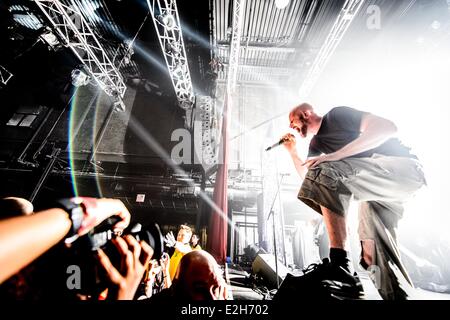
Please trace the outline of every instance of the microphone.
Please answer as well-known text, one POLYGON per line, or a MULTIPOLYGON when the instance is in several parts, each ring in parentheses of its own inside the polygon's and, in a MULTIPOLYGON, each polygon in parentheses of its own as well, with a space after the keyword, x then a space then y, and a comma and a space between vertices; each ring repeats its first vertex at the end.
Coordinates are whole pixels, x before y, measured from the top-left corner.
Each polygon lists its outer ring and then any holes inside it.
POLYGON ((283 139, 283 138, 281 139, 276 143, 272 145, 265 149, 265 151, 268 151, 283 144, 287 141, 287 139, 283 139))

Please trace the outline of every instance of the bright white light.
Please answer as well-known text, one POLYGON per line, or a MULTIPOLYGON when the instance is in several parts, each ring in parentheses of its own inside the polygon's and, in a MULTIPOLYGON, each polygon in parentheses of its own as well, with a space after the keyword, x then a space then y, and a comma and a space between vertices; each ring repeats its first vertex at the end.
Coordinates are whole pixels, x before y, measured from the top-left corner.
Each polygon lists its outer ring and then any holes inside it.
POLYGON ((176 26, 176 22, 174 16, 170 14, 167 14, 161 17, 161 21, 168 30, 171 30, 175 28, 176 26))
POLYGON ((43 34, 42 33, 41 37, 49 46, 53 48, 57 46, 59 43, 59 42, 56 36, 51 32, 47 32, 43 34))
POLYGON ((283 9, 289 4, 289 0, 275 0, 275 4, 278 9, 283 9))
POLYGON ((441 23, 439 22, 440 21, 434 20, 431 25, 431 26, 434 30, 438 30, 441 26, 441 23))
POLYGON ((89 82, 90 79, 88 75, 82 71, 78 69, 74 69, 71 74, 72 82, 72 83, 75 87, 79 87, 85 85, 89 82))

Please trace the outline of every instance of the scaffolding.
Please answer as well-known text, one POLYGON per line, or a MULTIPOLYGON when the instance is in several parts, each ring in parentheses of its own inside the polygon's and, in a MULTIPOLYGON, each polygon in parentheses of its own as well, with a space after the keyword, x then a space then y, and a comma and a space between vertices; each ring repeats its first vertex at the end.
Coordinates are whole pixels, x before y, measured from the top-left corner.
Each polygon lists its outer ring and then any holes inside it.
POLYGON ((80 11, 78 7, 64 4, 60 1, 56 0, 34 0, 51 24, 52 28, 64 45, 70 48, 86 69, 90 76, 97 82, 99 86, 106 94, 115 98, 119 108, 124 109, 124 105, 122 99, 126 90, 126 86, 122 77, 119 71, 112 62, 110 58, 80 11))
MULTIPOLYGON (((192 113, 188 112, 193 108, 195 98, 190 74, 188 64, 176 2, 175 0, 147 0, 147 1, 164 57, 177 98, 179 106, 187 112, 187 116, 192 113)), ((191 121, 187 121, 188 127, 191 121)))
POLYGON ((344 36, 351 23, 357 15, 364 1, 365 0, 346 0, 341 10, 326 39, 307 74, 307 75, 300 88, 299 93, 302 100, 306 98, 310 93, 332 55, 344 36))
POLYGON ((227 85, 227 93, 230 94, 234 91, 236 83, 239 63, 239 57, 241 42, 241 37, 243 25, 244 16, 245 0, 234 0, 233 3, 233 14, 230 46, 227 85))
POLYGON ((6 85, 10 79, 11 79, 13 75, 7 69, 0 65, 0 82, 2 85, 6 85))

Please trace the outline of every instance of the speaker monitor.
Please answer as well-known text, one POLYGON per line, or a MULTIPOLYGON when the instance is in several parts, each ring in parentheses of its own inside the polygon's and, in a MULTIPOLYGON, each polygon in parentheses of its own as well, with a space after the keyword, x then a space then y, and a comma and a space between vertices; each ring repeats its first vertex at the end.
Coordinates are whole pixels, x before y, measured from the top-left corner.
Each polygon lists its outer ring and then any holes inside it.
MULTIPOLYGON (((277 276, 275 264, 275 259, 274 255, 270 254, 258 254, 252 265, 252 269, 255 274, 261 275, 264 280, 267 281, 268 286, 276 288, 277 282, 277 276)), ((289 272, 291 271, 278 260, 278 280, 280 284, 289 272)))

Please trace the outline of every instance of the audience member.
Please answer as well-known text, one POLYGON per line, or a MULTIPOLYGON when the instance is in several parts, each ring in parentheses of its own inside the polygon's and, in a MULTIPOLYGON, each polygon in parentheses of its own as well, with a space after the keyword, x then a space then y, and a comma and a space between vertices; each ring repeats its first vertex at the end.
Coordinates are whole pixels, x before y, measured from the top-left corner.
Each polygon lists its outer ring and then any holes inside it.
POLYGON ((170 275, 170 279, 173 280, 178 267, 180 261, 184 255, 192 251, 192 250, 189 244, 192 235, 192 231, 190 227, 186 225, 181 225, 177 235, 176 241, 172 232, 167 233, 165 241, 168 247, 173 247, 176 249, 170 259, 169 270, 170 275))
POLYGON ((168 302, 170 298, 178 301, 205 300, 224 300, 228 299, 229 289, 222 275, 222 271, 213 257, 207 252, 203 250, 196 250, 187 254, 182 258, 174 280, 172 286, 168 289, 163 290, 162 292, 153 296, 150 302, 168 302))
POLYGON ((28 215, 32 214, 34 209, 33 204, 29 201, 23 198, 15 197, 7 197, 0 200, 0 219, 19 216, 24 215, 28 215))
POLYGON ((200 239, 198 235, 195 233, 193 233, 190 241, 191 249, 194 250, 202 250, 202 249, 199 243, 200 239))

